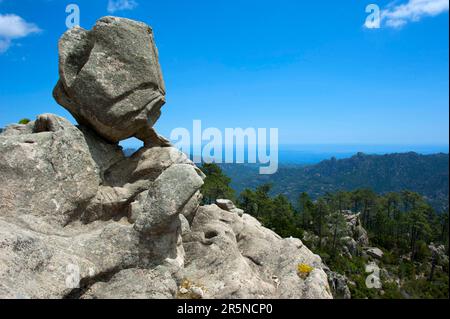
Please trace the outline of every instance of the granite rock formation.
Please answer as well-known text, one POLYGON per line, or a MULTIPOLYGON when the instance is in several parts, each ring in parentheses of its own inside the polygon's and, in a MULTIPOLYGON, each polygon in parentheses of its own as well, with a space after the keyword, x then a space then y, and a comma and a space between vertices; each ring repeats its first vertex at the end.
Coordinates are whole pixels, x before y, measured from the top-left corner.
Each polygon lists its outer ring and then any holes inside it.
POLYGON ((333 298, 320 257, 314 254, 297 238, 283 239, 226 200, 218 201, 218 205, 201 206, 201 188, 205 176, 185 155, 173 147, 152 128, 160 113, 165 91, 152 32, 145 24, 121 18, 107 17, 99 20, 91 32, 78 28, 67 31, 60 41, 60 78, 54 94, 57 101, 71 112, 78 121, 77 126, 56 115, 44 114, 26 125, 12 125, 0 135, 0 298, 140 298, 333 298), (130 157, 125 156, 118 142, 131 136, 141 138, 146 145, 130 157), (297 271, 299 264, 308 264, 313 271, 300 277, 297 271))

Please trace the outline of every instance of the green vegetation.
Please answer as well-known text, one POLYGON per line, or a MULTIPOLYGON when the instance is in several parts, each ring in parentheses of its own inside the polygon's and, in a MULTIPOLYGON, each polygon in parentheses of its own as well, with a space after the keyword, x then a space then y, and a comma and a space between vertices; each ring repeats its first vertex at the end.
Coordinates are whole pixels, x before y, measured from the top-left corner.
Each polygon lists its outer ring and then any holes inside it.
POLYGON ((303 192, 307 193, 314 201, 328 193, 336 193, 342 190, 354 191, 360 189, 368 188, 379 194, 385 194, 389 192, 400 192, 406 189, 421 194, 433 208, 440 212, 448 211, 449 177, 449 154, 422 155, 414 153, 379 155, 368 155, 360 153, 352 157, 340 160, 334 159, 327 160, 317 164, 308 166, 300 165, 281 165, 277 173, 273 175, 260 175, 256 165, 233 165, 225 164, 221 165, 225 172, 232 180, 232 187, 239 193, 247 188, 254 189, 263 184, 272 183, 271 195, 283 194, 293 203, 297 203, 298 195, 303 192))
MULTIPOLYGON (((438 214, 419 193, 409 191, 391 192, 380 195, 369 189, 360 189, 349 192, 340 191, 333 193, 327 193, 314 200, 306 193, 299 193, 296 208, 285 195, 271 196, 272 184, 264 184, 253 190, 244 188, 237 200, 237 205, 258 219, 264 226, 273 230, 283 237, 300 237, 316 253, 320 255, 325 263, 334 271, 346 275, 350 283, 349 287, 353 298, 448 298, 448 260, 437 260, 437 256, 430 248, 431 244, 445 246, 445 253, 448 257, 449 243, 449 212, 438 214), (366 271, 367 257, 359 251, 351 256, 343 255, 341 239, 346 235, 348 228, 343 211, 359 212, 362 225, 367 232, 371 247, 378 247, 385 253, 378 266, 385 272, 381 274, 383 290, 367 288, 365 282, 368 275, 366 271)), ((211 164, 203 166, 203 171, 207 176, 204 189, 207 203, 211 203, 216 198, 234 194, 230 187, 230 179, 226 177, 217 165, 211 164)))
POLYGON ((213 203, 218 199, 222 198, 229 199, 233 200, 235 196, 234 194, 234 190, 230 187, 231 179, 224 174, 221 169, 217 165, 213 164, 205 164, 200 168, 207 177, 203 186, 201 190, 203 195, 203 200, 205 204, 209 204, 213 203))
POLYGON ((18 122, 18 124, 25 125, 31 122, 31 120, 26 118, 22 119, 18 122))
POLYGON ((281 195, 272 198, 268 195, 272 185, 264 185, 257 188, 256 191, 244 190, 239 197, 238 204, 245 212, 254 216, 261 221, 264 226, 273 230, 283 237, 287 237, 291 236, 296 237, 302 237, 303 233, 293 206, 285 196, 281 195))

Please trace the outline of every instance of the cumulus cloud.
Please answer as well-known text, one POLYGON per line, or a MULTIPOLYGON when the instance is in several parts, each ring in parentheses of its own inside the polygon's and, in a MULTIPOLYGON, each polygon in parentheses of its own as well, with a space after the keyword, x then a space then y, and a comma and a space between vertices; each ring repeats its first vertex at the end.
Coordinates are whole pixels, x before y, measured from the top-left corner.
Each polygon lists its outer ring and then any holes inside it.
POLYGON ((108 2, 107 11, 110 13, 115 13, 116 11, 131 10, 137 7, 137 2, 133 0, 109 0, 108 2))
POLYGON ((12 44, 12 40, 22 38, 27 36, 33 33, 37 33, 41 31, 38 26, 32 23, 27 22, 22 18, 14 14, 0 14, 0 53, 6 52, 12 44))
POLYGON ((381 19, 383 24, 388 27, 398 28, 403 26, 410 22, 416 22, 421 20, 422 18, 436 16, 449 10, 449 0, 410 0, 406 3, 400 4, 396 2, 389 4, 381 13, 381 19))

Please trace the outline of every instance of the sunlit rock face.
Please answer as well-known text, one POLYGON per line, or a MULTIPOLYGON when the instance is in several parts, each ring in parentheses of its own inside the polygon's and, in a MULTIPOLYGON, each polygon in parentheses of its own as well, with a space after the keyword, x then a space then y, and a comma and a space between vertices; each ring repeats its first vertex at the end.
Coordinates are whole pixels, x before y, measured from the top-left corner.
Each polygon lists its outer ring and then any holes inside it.
POLYGON ((59 43, 59 70, 60 78, 54 90, 54 96, 57 102, 69 110, 79 123, 89 126, 105 139, 111 142, 117 142, 134 136, 143 140, 148 135, 147 131, 160 118, 160 110, 165 102, 165 87, 158 59, 158 53, 151 28, 143 23, 122 18, 106 17, 99 20, 91 31, 76 27, 66 32, 62 37, 59 43))

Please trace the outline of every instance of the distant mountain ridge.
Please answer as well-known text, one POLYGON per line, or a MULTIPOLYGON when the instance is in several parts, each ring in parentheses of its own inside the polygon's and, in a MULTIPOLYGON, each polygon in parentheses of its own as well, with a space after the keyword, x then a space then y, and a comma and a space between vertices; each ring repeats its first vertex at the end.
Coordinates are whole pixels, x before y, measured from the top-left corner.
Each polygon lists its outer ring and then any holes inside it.
POLYGON ((225 172, 233 181, 232 185, 238 193, 247 188, 254 188, 265 183, 273 183, 273 194, 284 194, 295 204, 300 193, 307 192, 311 197, 316 198, 328 192, 335 192, 341 190, 351 191, 360 188, 369 188, 378 193, 407 190, 417 192, 424 196, 436 210, 443 211, 448 209, 449 179, 449 155, 444 153, 423 155, 411 152, 380 155, 370 155, 359 153, 347 159, 334 159, 326 160, 314 165, 303 166, 299 165, 281 165, 277 173, 273 175, 259 175, 255 166, 245 165, 221 165, 225 172))

